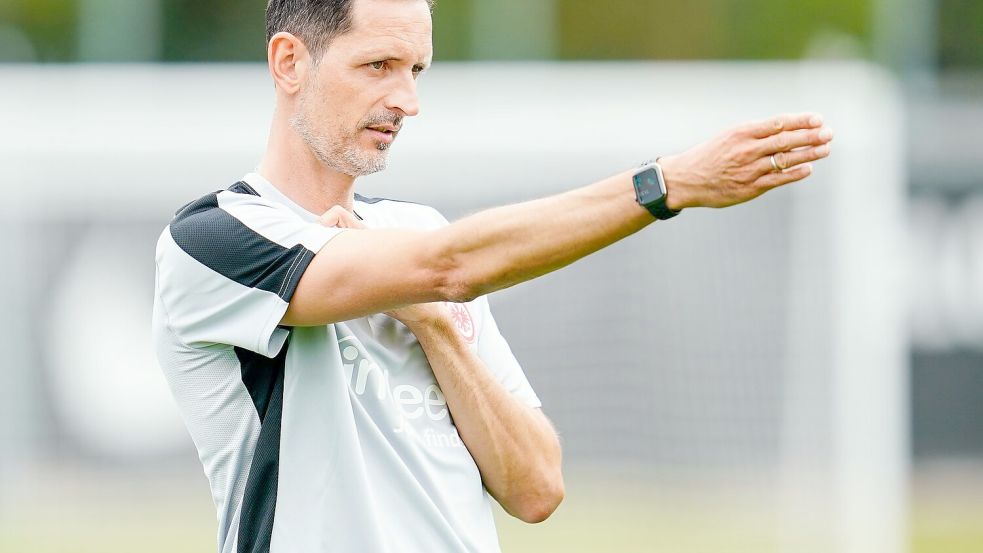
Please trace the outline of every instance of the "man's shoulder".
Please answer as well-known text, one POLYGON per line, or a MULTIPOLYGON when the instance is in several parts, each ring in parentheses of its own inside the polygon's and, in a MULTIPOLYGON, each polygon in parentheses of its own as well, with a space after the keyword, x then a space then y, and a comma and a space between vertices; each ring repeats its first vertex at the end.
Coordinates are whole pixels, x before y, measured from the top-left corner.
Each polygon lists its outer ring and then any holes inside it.
POLYGON ((446 225, 448 221, 439 210, 431 206, 414 201, 381 197, 369 197, 355 193, 355 201, 370 205, 374 209, 390 215, 395 215, 401 222, 412 226, 437 227, 446 225))
POLYGON ((262 196, 245 181, 237 181, 229 187, 202 195, 179 208, 164 230, 158 244, 158 253, 162 247, 175 246, 197 258, 201 247, 207 249, 236 247, 237 243, 276 222, 283 220, 292 220, 295 216, 285 207, 268 198, 262 196))
POLYGON ((368 204, 377 204, 383 202, 391 202, 396 204, 413 205, 428 207, 418 202, 402 199, 396 199, 384 197, 373 197, 365 196, 356 192, 354 195, 356 201, 368 204))
POLYGON ((185 204, 176 211, 167 228, 173 234, 197 233, 202 231, 227 229, 228 225, 238 222, 248 224, 251 219, 263 217, 273 212, 281 216, 290 215, 289 209, 272 199, 261 195, 245 181, 238 181, 227 188, 205 194, 194 200, 185 204))
POLYGON ((170 224, 172 225, 185 223, 189 219, 193 219, 207 213, 211 210, 220 209, 220 195, 224 200, 234 198, 260 200, 261 196, 246 181, 238 181, 225 189, 217 190, 203 195, 185 204, 177 210, 170 224))

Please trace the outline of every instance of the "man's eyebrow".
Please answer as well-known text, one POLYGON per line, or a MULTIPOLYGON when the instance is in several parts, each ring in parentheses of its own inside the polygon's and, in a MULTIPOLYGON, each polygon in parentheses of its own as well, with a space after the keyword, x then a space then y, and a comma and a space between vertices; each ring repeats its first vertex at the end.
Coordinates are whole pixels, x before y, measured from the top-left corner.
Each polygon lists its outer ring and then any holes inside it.
MULTIPOLYGON (((405 61, 407 58, 390 50, 367 49, 357 53, 357 57, 361 58, 377 60, 392 60, 405 61)), ((425 69, 429 68, 432 63, 428 60, 415 62, 414 66, 420 66, 425 69)))

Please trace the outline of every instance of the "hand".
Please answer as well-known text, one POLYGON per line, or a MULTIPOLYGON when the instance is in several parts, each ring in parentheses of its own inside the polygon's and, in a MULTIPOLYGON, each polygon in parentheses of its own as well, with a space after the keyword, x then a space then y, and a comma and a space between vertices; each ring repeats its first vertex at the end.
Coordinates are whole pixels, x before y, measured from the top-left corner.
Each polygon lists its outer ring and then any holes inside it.
MULTIPOLYGON (((410 305, 384 313, 410 327, 416 324, 422 324, 438 320, 447 315, 447 311, 441 302, 410 305)), ((363 229, 368 228, 349 211, 341 206, 337 205, 331 208, 320 217, 318 222, 324 226, 331 227, 354 229, 363 229)))
POLYGON ((832 129, 823 126, 821 115, 810 113, 777 116, 763 121, 744 124, 680 154, 662 157, 659 162, 662 167, 667 189, 667 206, 674 210, 692 207, 725 207, 748 201, 773 188, 804 179, 812 173, 812 162, 829 156, 832 129), (776 170, 771 161, 772 154, 781 171, 776 170))
POLYGON ((365 229, 367 227, 349 211, 340 205, 335 205, 321 215, 318 222, 322 225, 328 227, 355 229, 365 229))

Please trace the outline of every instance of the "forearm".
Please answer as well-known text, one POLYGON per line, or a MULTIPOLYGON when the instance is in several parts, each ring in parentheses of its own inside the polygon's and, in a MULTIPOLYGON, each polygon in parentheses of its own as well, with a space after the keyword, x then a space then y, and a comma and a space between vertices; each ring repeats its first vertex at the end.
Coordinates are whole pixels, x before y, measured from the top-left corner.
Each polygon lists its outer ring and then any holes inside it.
POLYGON ((560 445, 553 427, 541 413, 519 402, 501 385, 462 339, 451 321, 443 317, 409 324, 418 339, 425 352, 446 400, 457 430, 475 461, 487 490, 511 514, 527 522, 538 522, 546 518, 557 506, 563 495, 560 445))
POLYGON ((601 249, 638 231, 654 221, 653 216, 636 202, 631 179, 633 172, 625 172, 588 186, 555 196, 488 210, 460 220, 436 232, 434 243, 438 258, 447 260, 450 266, 449 277, 450 300, 466 300, 537 277, 560 268, 601 249))
MULTIPOLYGON (((291 326, 319 325, 395 309, 406 305, 437 301, 462 302, 545 274, 573 262, 645 227, 655 220, 635 199, 630 172, 621 174, 563 194, 484 211, 433 231, 375 230, 343 233, 330 241, 316 256, 302 277, 282 323, 291 326)), ((358 229, 364 227, 339 207, 324 224, 358 229)))
MULTIPOLYGON (((434 231, 376 230, 342 233, 322 248, 305 270, 281 323, 290 326, 321 325, 360 317, 412 304, 445 300, 461 302, 540 276, 569 264, 638 231, 654 221, 654 217, 636 201, 631 177, 635 171, 627 171, 598 182, 557 196, 484 211, 434 231)), ((831 131, 820 127, 821 119, 808 113, 743 125, 683 153, 662 158, 667 208, 676 209, 695 207, 724 207, 750 200, 773 188, 806 178, 813 171, 810 162, 828 156, 831 131)), ((321 221, 325 225, 360 228, 347 211, 339 207, 333 220, 321 221)))

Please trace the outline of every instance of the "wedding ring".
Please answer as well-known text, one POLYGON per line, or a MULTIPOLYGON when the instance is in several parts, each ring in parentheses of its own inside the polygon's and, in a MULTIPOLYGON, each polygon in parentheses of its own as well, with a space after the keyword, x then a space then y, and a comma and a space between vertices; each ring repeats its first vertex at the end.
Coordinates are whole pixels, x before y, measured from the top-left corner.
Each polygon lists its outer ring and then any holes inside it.
POLYGON ((776 159, 775 155, 771 155, 770 158, 771 164, 775 172, 781 172, 785 169, 779 165, 776 159))

